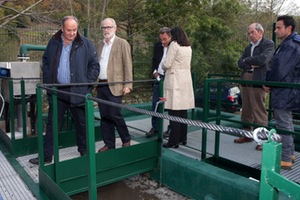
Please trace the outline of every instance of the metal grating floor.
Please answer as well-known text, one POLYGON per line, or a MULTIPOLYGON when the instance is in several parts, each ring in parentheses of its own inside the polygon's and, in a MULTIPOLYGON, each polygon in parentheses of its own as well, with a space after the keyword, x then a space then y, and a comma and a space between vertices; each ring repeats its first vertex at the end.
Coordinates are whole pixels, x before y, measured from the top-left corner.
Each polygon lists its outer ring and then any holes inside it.
MULTIPOLYGON (((220 156, 227 159, 249 166, 253 168, 259 169, 261 168, 262 152, 255 150, 256 144, 255 142, 241 144, 237 144, 232 141, 237 137, 224 134, 221 135, 220 150, 220 156)), ((188 144, 187 142, 188 147, 182 147, 178 151, 185 154, 185 155, 200 159, 201 137, 200 132, 193 132, 188 135, 188 144)), ((280 174, 288 179, 300 184, 300 152, 295 152, 296 161, 293 165, 292 170, 281 170, 280 174)), ((207 152, 212 155, 214 151, 214 133, 208 135, 207 152)))
POLYGON ((1 151, 0 152, 0 181, 0 194, 3 200, 34 200, 36 199, 23 181, 5 157, 1 151))
MULTIPOLYGON (((232 141, 237 137, 225 134, 221 134, 220 149, 220 156, 227 159, 249 166, 253 168, 260 169, 261 167, 262 151, 255 151, 256 143, 254 142, 247 143, 241 144, 237 144, 232 141)), ((201 129, 200 127, 198 131, 189 132, 188 134, 187 147, 180 145, 178 149, 171 149, 177 152, 196 159, 201 159, 201 142, 202 138, 201 129)), ((288 179, 300 184, 300 152, 295 152, 296 161, 293 165, 292 170, 281 170, 280 174, 288 179)), ((150 130, 151 126, 151 121, 150 117, 145 119, 137 120, 138 121, 127 122, 128 125, 142 130, 146 132, 150 130)), ((213 131, 208 130, 207 139, 207 153, 213 155, 214 149, 214 143, 215 139, 213 131)), ((164 130, 166 130, 169 123, 167 120, 164 120, 164 130)), ((134 133, 137 131, 131 130, 129 131, 134 133)), ((136 133, 139 134, 146 134, 144 133, 136 133)))

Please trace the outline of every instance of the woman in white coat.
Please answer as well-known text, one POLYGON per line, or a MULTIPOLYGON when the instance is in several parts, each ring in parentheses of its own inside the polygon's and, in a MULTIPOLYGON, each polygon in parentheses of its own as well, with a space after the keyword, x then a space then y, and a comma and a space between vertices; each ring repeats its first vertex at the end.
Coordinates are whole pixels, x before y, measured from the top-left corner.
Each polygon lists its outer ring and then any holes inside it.
MULTIPOLYGON (((191 46, 189 40, 185 31, 178 27, 174 27, 176 28, 171 29, 172 40, 168 48, 166 58, 163 64, 163 69, 165 70, 164 91, 164 95, 166 98, 165 107, 168 111, 169 115, 176 116, 183 118, 187 118, 187 110, 195 107, 193 87, 191 73, 191 65, 192 51, 191 46)), ((171 130, 168 143, 163 144, 163 147, 168 148, 172 147, 177 148, 179 144, 186 145, 187 139, 187 124, 180 123, 178 122, 170 121, 171 130)))

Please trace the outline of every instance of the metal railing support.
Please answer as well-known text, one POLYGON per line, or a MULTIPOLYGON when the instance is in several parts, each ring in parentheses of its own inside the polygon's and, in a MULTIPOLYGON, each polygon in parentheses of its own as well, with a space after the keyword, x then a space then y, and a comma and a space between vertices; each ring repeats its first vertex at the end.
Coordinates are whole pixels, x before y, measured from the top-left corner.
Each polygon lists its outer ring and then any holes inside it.
MULTIPOLYGON (((218 116, 216 120, 216 124, 220 125, 221 123, 220 117, 221 115, 221 100, 222 96, 221 98, 222 92, 222 83, 220 82, 217 83, 218 90, 217 93, 218 98, 217 96, 217 106, 216 115, 218 116)), ((220 131, 216 131, 215 134, 215 140, 214 155, 215 157, 219 157, 220 151, 220 131)))
POLYGON ((10 110, 9 109, 10 115, 10 126, 11 136, 11 140, 15 140, 15 119, 14 121, 15 117, 15 109, 14 104, 15 106, 14 97, 13 80, 9 80, 9 89, 10 93, 9 91, 10 110))
POLYGON ((27 138, 27 106, 25 96, 25 82, 23 78, 22 78, 20 82, 21 84, 21 99, 22 111, 21 109, 22 115, 22 126, 23 138, 27 138))
MULTIPOLYGON (((210 92, 209 90, 210 84, 206 79, 204 82, 204 93, 203 110, 203 117, 202 121, 208 123, 209 111, 210 110, 209 105, 209 100, 210 92)), ((207 148, 207 130, 206 128, 202 128, 202 146, 201 155, 201 159, 205 159, 206 158, 207 148)))
MULTIPOLYGON (((279 191, 287 195, 293 199, 300 199, 300 185, 293 182, 280 175, 280 165, 282 148, 282 144, 273 141, 269 139, 269 141, 263 144, 262 164, 261 168, 260 189, 259 200, 277 200, 279 191)), ((269 135, 275 132, 273 128, 269 133, 269 135)))
POLYGON ((59 135, 58 124, 58 108, 57 91, 55 87, 55 90, 52 91, 52 123, 53 141, 54 151, 53 149, 54 157, 54 171, 55 177, 54 175, 54 180, 59 186, 59 177, 62 177, 60 176, 59 175, 59 170, 56 169, 59 169, 59 144, 58 139, 59 141, 58 133, 59 135))
POLYGON ((88 186, 89 200, 93 200, 97 199, 97 194, 96 165, 95 144, 95 139, 94 118, 94 106, 93 101, 87 98, 92 95, 88 95, 87 94, 86 99, 85 106, 86 124, 87 144, 87 148, 88 168, 88 186))
MULTIPOLYGON (((265 200, 278 199, 278 194, 272 186, 268 184, 268 177, 267 175, 269 170, 271 170, 275 172, 276 173, 280 173, 280 163, 281 157, 282 145, 283 144, 270 141, 268 143, 264 143, 263 145, 262 158, 261 172, 260 185, 260 198, 261 200, 265 200)), ((273 129, 270 131, 274 131, 273 129)))
POLYGON ((39 86, 36 88, 37 104, 37 109, 38 133, 38 151, 40 167, 43 171, 44 169, 44 156, 43 135, 43 123, 42 114, 43 110, 42 103, 43 105, 42 94, 42 90, 39 86))

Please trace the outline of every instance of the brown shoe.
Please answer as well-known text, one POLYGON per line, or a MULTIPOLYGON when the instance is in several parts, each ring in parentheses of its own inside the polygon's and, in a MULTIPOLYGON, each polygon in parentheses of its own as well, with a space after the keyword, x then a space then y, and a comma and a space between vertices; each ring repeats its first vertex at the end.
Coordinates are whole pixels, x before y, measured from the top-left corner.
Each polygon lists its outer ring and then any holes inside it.
POLYGON ((153 128, 152 127, 150 131, 146 133, 146 136, 147 138, 152 137, 158 134, 158 131, 153 128))
POLYGON ((295 155, 292 155, 291 157, 292 163, 295 163, 295 155))
POLYGON ((102 152, 110 150, 111 148, 105 145, 106 146, 104 146, 98 150, 98 152, 102 152))
POLYGON ((257 145, 255 149, 258 151, 262 151, 262 145, 257 145))
POLYGON ((131 141, 130 140, 127 142, 122 144, 122 147, 127 147, 131 145, 130 143, 131 141))
POLYGON ((254 140, 251 138, 245 137, 241 137, 237 139, 234 139, 234 143, 242 143, 251 142, 254 140))
POLYGON ((290 170, 292 169, 292 162, 289 162, 281 161, 281 169, 290 170))

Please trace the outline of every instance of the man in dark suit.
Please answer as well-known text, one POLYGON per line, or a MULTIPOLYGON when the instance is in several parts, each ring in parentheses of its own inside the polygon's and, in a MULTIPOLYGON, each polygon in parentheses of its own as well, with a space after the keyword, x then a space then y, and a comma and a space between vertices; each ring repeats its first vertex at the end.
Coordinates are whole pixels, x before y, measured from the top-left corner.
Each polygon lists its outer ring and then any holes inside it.
MULTIPOLYGON (((110 18, 107 18, 102 21, 101 26, 104 38, 99 44, 98 51, 100 66, 99 82, 108 83, 99 86, 97 91, 98 93, 97 98, 120 104, 122 103, 122 96, 128 94, 132 89, 132 64, 131 49, 129 43, 125 40, 115 35, 117 27, 114 19, 110 18), (111 82, 118 82, 113 84, 108 84, 111 82)), ((115 128, 116 128, 122 141, 123 147, 130 146, 131 137, 124 119, 121 113, 121 109, 113 106, 98 103, 101 117, 101 131, 103 140, 106 145, 99 149, 100 153, 115 148, 115 128)))
MULTIPOLYGON (((171 40, 171 37, 170 28, 166 27, 164 27, 159 30, 159 35, 160 41, 155 44, 152 61, 152 70, 153 78, 159 80, 164 78, 164 72, 161 66, 164 60, 168 46, 171 40)), ((159 81, 155 82, 154 81, 153 88, 152 105, 152 109, 154 112, 157 103, 159 100, 159 81)), ((151 130, 147 133, 146 132, 146 137, 151 137, 157 134, 158 132, 158 118, 156 117, 152 117, 151 122, 152 126, 151 130)), ((169 134, 169 126, 168 129, 165 134, 169 134)))
MULTIPOLYGON (((265 80, 267 68, 272 58, 274 51, 274 43, 270 40, 263 38, 264 30, 261 24, 257 23, 254 23, 248 26, 248 35, 251 41, 249 45, 245 49, 242 55, 238 61, 238 66, 243 70, 241 77, 244 80, 264 81, 265 80)), ((259 85, 242 84, 241 92, 243 104, 242 107, 241 119, 243 122, 257 124, 261 126, 268 126, 268 119, 267 112, 265 108, 266 91, 264 91, 263 87, 259 85)), ((252 142, 253 138, 241 137, 234 140, 234 143, 239 143, 252 142)), ((244 125, 245 130, 251 130, 254 128, 250 125, 244 125)), ((261 144, 256 145, 256 150, 262 150, 261 144)))

